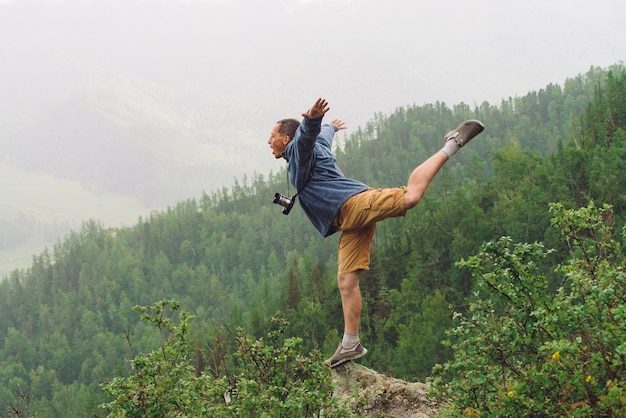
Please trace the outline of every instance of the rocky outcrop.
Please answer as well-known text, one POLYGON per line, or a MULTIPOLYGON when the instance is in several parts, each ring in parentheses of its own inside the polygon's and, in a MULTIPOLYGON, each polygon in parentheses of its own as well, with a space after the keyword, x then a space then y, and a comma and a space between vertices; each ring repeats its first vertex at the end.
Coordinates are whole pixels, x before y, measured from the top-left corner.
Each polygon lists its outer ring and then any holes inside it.
POLYGON ((420 382, 411 383, 381 374, 364 366, 352 362, 348 362, 331 370, 335 389, 334 396, 347 402, 351 409, 363 416, 380 416, 404 418, 433 418, 437 416, 438 404, 437 400, 429 396, 429 385, 420 382))

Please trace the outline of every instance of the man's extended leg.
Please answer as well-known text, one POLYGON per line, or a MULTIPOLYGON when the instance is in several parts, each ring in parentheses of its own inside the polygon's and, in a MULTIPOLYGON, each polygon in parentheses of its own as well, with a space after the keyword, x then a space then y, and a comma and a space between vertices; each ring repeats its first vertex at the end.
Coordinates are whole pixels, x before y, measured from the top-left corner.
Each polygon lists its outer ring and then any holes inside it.
POLYGON ((407 191, 405 195, 405 209, 408 210, 418 204, 433 179, 449 158, 474 137, 483 131, 484 127, 480 121, 474 120, 467 120, 462 123, 455 129, 447 133, 444 138, 444 147, 413 170, 407 182, 407 191))
POLYGON ((419 203, 425 192, 438 172, 449 159, 448 155, 444 151, 440 151, 430 157, 416 168, 413 171, 409 177, 407 184, 407 190, 404 197, 405 201, 405 209, 408 210, 412 208, 419 203))

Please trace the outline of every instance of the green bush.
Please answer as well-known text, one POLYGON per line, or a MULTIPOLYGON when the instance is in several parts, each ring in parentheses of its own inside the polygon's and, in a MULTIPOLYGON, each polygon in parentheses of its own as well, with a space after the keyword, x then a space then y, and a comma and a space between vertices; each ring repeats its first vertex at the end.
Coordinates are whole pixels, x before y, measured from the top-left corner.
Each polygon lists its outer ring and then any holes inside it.
MULTIPOLYGON (((178 316, 178 324, 172 320, 172 314, 180 308, 178 302, 162 300, 150 308, 143 306, 134 307, 142 314, 142 319, 148 321, 157 327, 162 339, 161 347, 148 354, 140 354, 131 361, 132 376, 118 377, 103 385, 104 392, 113 400, 100 406, 107 411, 109 417, 195 417, 202 416, 221 417, 244 416, 271 417, 307 417, 320 416, 322 410, 325 417, 351 417, 351 412, 332 397, 333 389, 329 369, 323 365, 320 353, 315 351, 310 358, 302 354, 302 340, 298 338, 284 339, 280 344, 286 323, 276 318, 278 329, 267 334, 268 345, 264 339, 253 340, 241 329, 233 336, 239 349, 234 355, 239 371, 235 375, 217 376, 202 371, 198 374, 190 360, 191 355, 189 333, 189 322, 193 318, 182 310, 178 316)), ((221 353, 218 360, 225 365, 228 361, 221 353)))
POLYGON ((453 402, 446 414, 454 416, 489 417, 493 416, 574 417, 626 416, 625 370, 626 352, 626 282, 624 257, 621 244, 614 238, 611 207, 596 208, 593 202, 587 207, 576 210, 567 210, 560 204, 551 204, 552 223, 564 236, 571 256, 568 262, 558 266, 556 270, 562 277, 560 285, 553 290, 539 268, 551 252, 538 243, 513 245, 508 237, 483 245, 479 254, 459 263, 470 270, 475 280, 475 291, 467 310, 454 316, 459 325, 450 330, 448 345, 454 350, 454 359, 436 368, 433 387, 436 395, 453 402))

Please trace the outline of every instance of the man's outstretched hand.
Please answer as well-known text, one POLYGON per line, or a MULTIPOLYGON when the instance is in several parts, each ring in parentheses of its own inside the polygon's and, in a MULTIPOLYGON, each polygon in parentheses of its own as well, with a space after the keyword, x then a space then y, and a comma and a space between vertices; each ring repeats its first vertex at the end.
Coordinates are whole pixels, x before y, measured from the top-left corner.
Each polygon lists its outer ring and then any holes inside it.
POLYGON ((334 126, 339 130, 345 129, 347 128, 345 124, 346 123, 341 120, 337 119, 333 119, 330 123, 334 126))
POLYGON ((311 108, 306 112, 301 114, 304 118, 316 118, 323 117, 330 109, 326 100, 322 98, 318 98, 311 108))

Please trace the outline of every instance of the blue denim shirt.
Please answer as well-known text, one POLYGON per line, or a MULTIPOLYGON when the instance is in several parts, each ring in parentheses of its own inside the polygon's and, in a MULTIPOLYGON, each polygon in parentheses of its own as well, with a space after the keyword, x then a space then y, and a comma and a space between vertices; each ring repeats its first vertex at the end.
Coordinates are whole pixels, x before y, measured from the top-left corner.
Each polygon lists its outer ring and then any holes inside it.
POLYGON ((290 181, 299 193, 300 204, 309 219, 319 232, 325 237, 332 235, 336 230, 333 225, 333 221, 343 203, 354 195, 369 189, 364 183, 345 177, 336 164, 336 159, 332 152, 332 144, 337 127, 329 124, 322 125, 322 117, 310 119, 304 118, 293 138, 282 155, 288 161, 288 172, 290 181))

